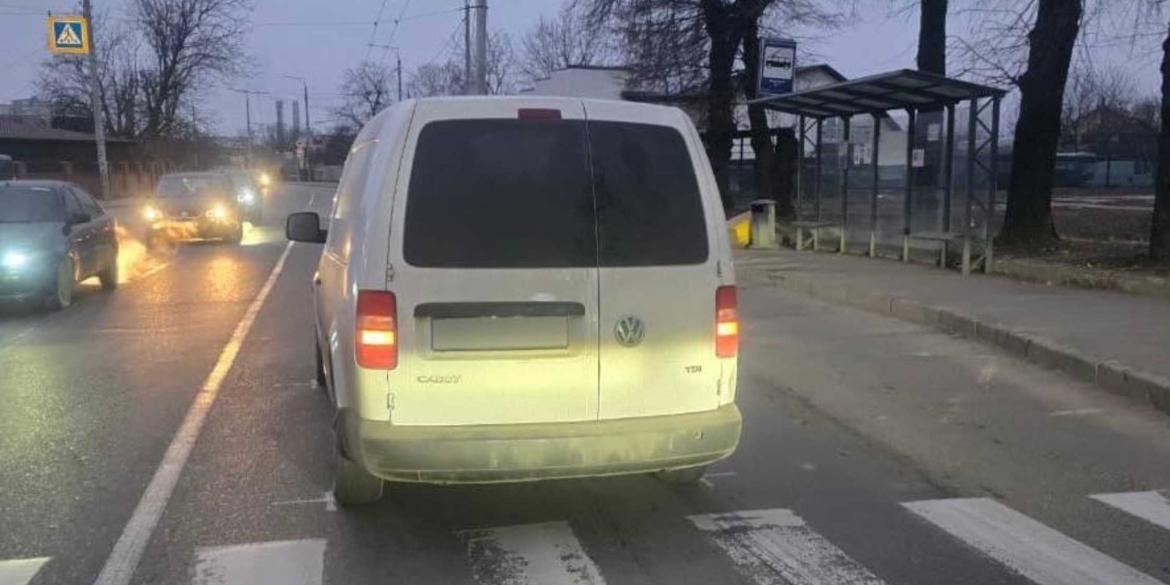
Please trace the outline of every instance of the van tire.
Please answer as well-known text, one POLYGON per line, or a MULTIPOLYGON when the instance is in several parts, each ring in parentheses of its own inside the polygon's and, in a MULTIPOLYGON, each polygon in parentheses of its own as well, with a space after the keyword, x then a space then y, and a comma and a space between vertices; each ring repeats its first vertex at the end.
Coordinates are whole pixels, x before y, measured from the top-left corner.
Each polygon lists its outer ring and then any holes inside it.
POLYGON ((707 470, 707 465, 700 465, 700 466, 662 471, 656 473, 657 478, 664 483, 672 485, 695 485, 703 476, 707 470))
POLYGON ((335 501, 342 506, 357 506, 375 503, 382 498, 384 481, 368 472, 357 463, 349 459, 338 451, 336 455, 334 495, 335 501))

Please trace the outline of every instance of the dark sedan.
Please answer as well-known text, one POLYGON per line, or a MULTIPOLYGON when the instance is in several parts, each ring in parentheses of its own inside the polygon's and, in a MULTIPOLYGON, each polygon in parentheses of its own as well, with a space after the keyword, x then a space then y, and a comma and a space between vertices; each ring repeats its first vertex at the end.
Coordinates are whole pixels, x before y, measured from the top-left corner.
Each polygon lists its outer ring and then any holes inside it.
POLYGON ((0 297, 43 301, 51 309, 58 310, 71 305, 75 283, 93 276, 99 277, 103 289, 113 289, 118 285, 117 240, 115 220, 87 193, 77 185, 54 181, 0 181, 0 297))
POLYGON ((144 211, 145 217, 151 223, 147 241, 153 244, 161 240, 219 239, 234 243, 241 242, 244 216, 234 186, 224 174, 216 172, 169 173, 159 179, 156 196, 144 211))

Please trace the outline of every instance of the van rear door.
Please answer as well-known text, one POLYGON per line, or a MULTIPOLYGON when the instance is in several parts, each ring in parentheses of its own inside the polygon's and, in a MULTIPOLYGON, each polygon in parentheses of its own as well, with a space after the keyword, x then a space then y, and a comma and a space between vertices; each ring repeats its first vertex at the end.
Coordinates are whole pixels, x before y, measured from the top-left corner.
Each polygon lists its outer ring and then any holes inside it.
POLYGON ((712 410, 719 406, 720 366, 715 347, 716 290, 720 286, 718 244, 708 219, 720 214, 713 199, 702 197, 695 168, 703 159, 679 129, 687 127, 680 111, 602 102, 586 102, 590 151, 598 211, 600 327, 599 419, 663 415, 712 410))
POLYGON ((596 226, 587 152, 583 106, 579 100, 516 100, 489 101, 447 100, 419 102, 411 124, 396 192, 390 242, 390 288, 397 296, 400 343, 399 367, 389 372, 393 423, 405 425, 469 425, 580 421, 597 419, 598 376, 596 226))

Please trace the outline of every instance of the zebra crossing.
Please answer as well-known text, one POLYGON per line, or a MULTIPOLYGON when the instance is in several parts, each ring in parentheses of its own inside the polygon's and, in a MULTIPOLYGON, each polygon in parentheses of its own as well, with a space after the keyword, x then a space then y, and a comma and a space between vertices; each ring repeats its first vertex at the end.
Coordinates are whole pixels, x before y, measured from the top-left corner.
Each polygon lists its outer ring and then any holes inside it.
MULTIPOLYGON (((1170 585, 1086 545, 998 501, 987 498, 954 498, 903 502, 898 506, 929 526, 1037 585, 1170 585)), ((762 585, 887 585, 886 581, 824 537, 791 509, 774 508, 686 516, 686 520, 746 581, 762 585)), ((538 523, 456 531, 452 536, 462 542, 471 578, 483 585, 606 585, 604 568, 592 558, 568 521, 538 523)), ((191 585, 325 585, 328 542, 322 538, 207 546, 196 549, 187 574, 191 585)), ((1147 491, 1090 495, 1091 500, 1170 531, 1170 492, 1147 491)), ((0 585, 28 585, 51 560, 48 556, 0 561, 0 585)))

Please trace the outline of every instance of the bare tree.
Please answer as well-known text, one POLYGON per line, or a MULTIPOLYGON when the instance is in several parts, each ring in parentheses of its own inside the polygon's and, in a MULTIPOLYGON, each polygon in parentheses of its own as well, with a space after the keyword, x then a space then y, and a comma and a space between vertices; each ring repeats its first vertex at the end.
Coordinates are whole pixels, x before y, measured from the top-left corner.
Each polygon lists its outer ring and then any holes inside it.
POLYGON ((149 136, 165 135, 176 128, 183 100, 190 97, 209 81, 234 77, 244 71, 247 65, 244 40, 249 29, 247 15, 251 8, 250 0, 132 0, 130 11, 145 45, 151 50, 140 73, 144 124, 143 133, 149 136))
POLYGON ((635 83, 655 83, 684 92, 697 93, 705 110, 705 145, 726 210, 733 206, 728 187, 731 153, 736 125, 733 110, 737 93, 743 89, 734 76, 742 43, 749 32, 755 34, 766 12, 768 17, 764 24, 776 23, 788 30, 798 26, 812 26, 839 21, 840 15, 817 0, 577 0, 586 9, 592 26, 608 23, 619 31, 627 64, 632 65, 635 83), (702 91, 695 92, 696 83, 705 85, 702 91))
POLYGON ((526 33, 521 44, 520 70, 530 81, 549 77, 553 71, 564 68, 595 65, 606 62, 611 52, 609 35, 607 27, 590 27, 585 17, 580 14, 580 9, 571 4, 566 6, 554 17, 541 16, 537 24, 526 33))
POLYGON ((395 79, 395 73, 383 63, 372 61, 363 61, 356 66, 345 71, 341 93, 344 101, 343 105, 333 110, 333 114, 350 125, 359 128, 392 103, 392 94, 391 86, 395 79))
POLYGON ((410 76, 410 80, 408 84, 409 94, 413 97, 427 97, 462 94, 466 85, 463 65, 456 60, 452 59, 443 63, 437 64, 428 64, 418 67, 410 76))
MULTIPOLYGON (((456 57, 463 52, 463 45, 460 40, 455 46, 446 60, 440 63, 430 63, 422 65, 410 74, 408 84, 409 92, 412 97, 426 97, 463 94, 467 85, 467 81, 462 58, 456 57)), ((501 30, 490 33, 488 41, 487 70, 487 87, 489 95, 503 95, 516 93, 518 68, 516 55, 509 35, 501 30)))

